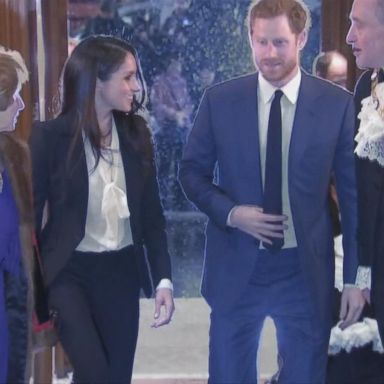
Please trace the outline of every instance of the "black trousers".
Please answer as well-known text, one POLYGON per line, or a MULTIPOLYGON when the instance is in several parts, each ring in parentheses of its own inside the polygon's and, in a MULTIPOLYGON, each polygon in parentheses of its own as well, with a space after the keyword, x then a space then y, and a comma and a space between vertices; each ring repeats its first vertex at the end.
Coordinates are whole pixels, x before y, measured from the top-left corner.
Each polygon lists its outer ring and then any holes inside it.
POLYGON ((139 276, 132 247, 128 247, 118 251, 98 253, 74 252, 70 260, 49 288, 49 308, 55 313, 58 334, 63 346, 74 369, 74 383, 130 383, 138 333, 139 307, 139 276))

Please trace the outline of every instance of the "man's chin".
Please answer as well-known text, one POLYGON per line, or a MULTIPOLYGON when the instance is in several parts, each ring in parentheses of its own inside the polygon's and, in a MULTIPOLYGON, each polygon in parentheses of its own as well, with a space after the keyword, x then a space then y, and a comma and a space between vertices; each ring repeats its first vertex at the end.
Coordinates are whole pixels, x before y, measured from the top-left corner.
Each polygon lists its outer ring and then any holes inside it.
POLYGON ((280 76, 276 75, 278 74, 271 73, 271 71, 265 72, 267 71, 261 71, 262 74, 265 79, 269 81, 276 81, 280 76))
POLYGON ((355 59, 356 65, 359 69, 364 70, 371 68, 371 66, 367 65, 364 61, 364 60, 360 58, 360 56, 355 57, 355 59))
POLYGON ((280 84, 284 79, 284 78, 285 77, 280 74, 272 74, 269 72, 270 73, 261 72, 264 78, 270 83, 274 85, 276 84, 280 84))

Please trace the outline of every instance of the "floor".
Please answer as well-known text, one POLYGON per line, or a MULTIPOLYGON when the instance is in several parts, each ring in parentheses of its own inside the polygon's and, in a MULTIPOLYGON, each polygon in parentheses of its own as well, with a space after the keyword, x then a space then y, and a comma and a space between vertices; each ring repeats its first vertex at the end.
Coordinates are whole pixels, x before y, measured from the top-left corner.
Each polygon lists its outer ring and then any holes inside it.
MULTIPOLYGON (((200 298, 180 298, 175 300, 176 309, 173 320, 168 326, 156 330, 150 327, 153 315, 153 300, 141 299, 140 330, 133 377, 133 384, 207 384, 209 315, 209 309, 204 300, 200 298)), ((271 376, 276 368, 275 357, 276 351, 274 323, 267 319, 264 328, 260 350, 259 366, 260 378, 260 383, 271 376)), ((70 379, 55 380, 55 384, 70 384, 70 379)))
MULTIPOLYGON (((172 323, 166 327, 158 329, 150 328, 153 311, 153 302, 149 300, 141 300, 141 324, 134 370, 134 384, 141 384, 176 384, 193 383, 197 384, 206 383, 208 367, 209 308, 203 299, 197 298, 176 299, 176 309, 172 323)), ((259 368, 262 379, 270 377, 276 369, 275 356, 276 352, 275 333, 273 322, 267 319, 264 329, 260 351, 259 368)))

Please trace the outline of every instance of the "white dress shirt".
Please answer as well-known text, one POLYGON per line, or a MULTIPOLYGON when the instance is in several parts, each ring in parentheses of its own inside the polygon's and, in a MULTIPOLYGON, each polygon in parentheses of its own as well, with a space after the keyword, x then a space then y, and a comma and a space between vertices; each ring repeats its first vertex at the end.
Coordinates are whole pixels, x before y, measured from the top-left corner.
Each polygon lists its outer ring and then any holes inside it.
MULTIPOLYGON (((286 222, 288 229, 284 231, 284 244, 283 248, 292 248, 297 247, 297 242, 292 217, 291 206, 290 206, 288 186, 288 171, 289 149, 293 125, 301 79, 301 73, 300 69, 292 80, 280 89, 283 93, 281 100, 282 127, 282 204, 283 214, 288 217, 286 222)), ((279 89, 270 84, 259 72, 258 91, 258 113, 259 119, 258 123, 259 133, 260 155, 262 180, 264 186, 266 155, 267 139, 269 115, 272 101, 276 90, 279 89)), ((260 248, 263 247, 261 242, 260 248)))

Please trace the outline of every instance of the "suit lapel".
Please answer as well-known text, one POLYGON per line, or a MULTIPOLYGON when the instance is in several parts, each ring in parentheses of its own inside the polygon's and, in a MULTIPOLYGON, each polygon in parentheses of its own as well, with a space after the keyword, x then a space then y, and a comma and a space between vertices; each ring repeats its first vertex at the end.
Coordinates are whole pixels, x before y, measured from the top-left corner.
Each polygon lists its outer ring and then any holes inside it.
MULTIPOLYGON (((83 140, 79 139, 76 144, 74 150, 75 155, 72 163, 74 168, 71 167, 70 179, 71 187, 71 192, 72 194, 74 189, 80 206, 83 207, 88 207, 88 196, 89 188, 88 175, 88 171, 85 154, 83 140)), ((86 208, 83 214, 86 215, 86 208)), ((70 141, 68 147, 68 149, 70 145, 70 141)))
POLYGON ((121 116, 115 112, 114 116, 119 139, 120 151, 124 169, 128 205, 131 216, 131 224, 134 222, 139 208, 139 200, 142 181, 140 162, 138 155, 136 155, 127 137, 128 122, 125 116, 121 116))
POLYGON ((320 113, 316 107, 317 105, 317 99, 320 95, 319 93, 313 85, 309 76, 302 71, 302 77, 297 104, 291 137, 289 152, 289 173, 292 174, 292 169, 298 169, 300 166, 301 159, 310 141, 314 131, 317 127, 316 120, 317 122, 317 115, 320 113))
POLYGON ((78 211, 81 215, 81 218, 85 220, 87 212, 89 183, 88 182, 88 172, 83 141, 80 136, 74 146, 73 151, 71 149, 72 142, 75 136, 75 127, 73 121, 69 116, 63 115, 58 133, 62 136, 62 143, 61 150, 64 152, 58 157, 63 159, 68 188, 67 187, 68 198, 75 202, 78 207, 78 211), (68 164, 67 160, 71 151, 72 155, 68 164))

